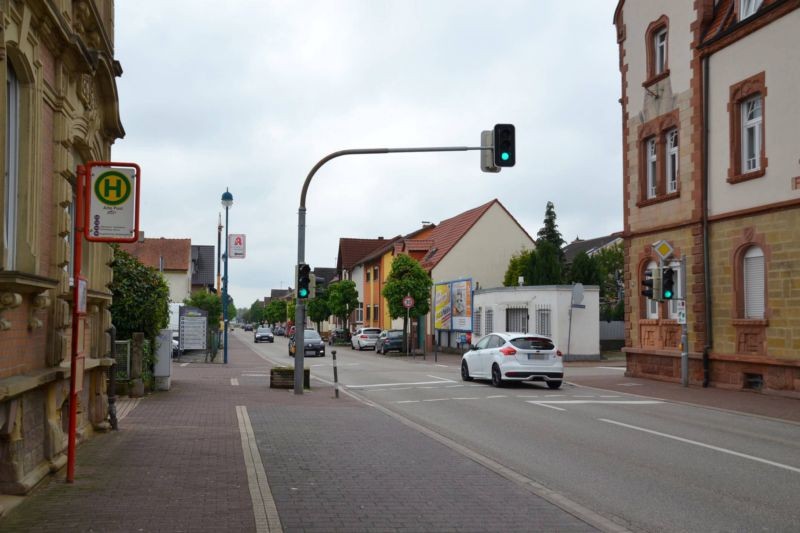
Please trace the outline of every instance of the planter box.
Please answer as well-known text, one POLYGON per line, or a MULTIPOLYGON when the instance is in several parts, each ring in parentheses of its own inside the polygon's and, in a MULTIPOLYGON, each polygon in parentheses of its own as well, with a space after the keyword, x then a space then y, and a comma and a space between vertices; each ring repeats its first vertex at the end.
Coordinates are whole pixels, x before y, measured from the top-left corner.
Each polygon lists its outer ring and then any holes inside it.
MULTIPOLYGON (((290 389, 294 389, 294 369, 287 367, 275 367, 270 370, 270 388, 290 389)), ((304 367, 304 389, 310 389, 310 369, 304 367)))

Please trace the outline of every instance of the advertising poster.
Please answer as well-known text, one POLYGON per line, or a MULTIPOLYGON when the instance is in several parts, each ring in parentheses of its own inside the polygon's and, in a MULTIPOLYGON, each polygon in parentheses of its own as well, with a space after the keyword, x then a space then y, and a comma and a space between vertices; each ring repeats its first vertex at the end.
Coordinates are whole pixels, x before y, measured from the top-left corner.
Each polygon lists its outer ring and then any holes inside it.
POLYGON ((472 306, 471 297, 472 287, 471 280, 459 280, 451 283, 451 312, 452 322, 451 329, 458 331, 472 331, 472 306))
POLYGON ((434 288, 434 301, 435 321, 434 328, 438 330, 451 330, 451 292, 449 283, 443 284, 436 284, 434 288))

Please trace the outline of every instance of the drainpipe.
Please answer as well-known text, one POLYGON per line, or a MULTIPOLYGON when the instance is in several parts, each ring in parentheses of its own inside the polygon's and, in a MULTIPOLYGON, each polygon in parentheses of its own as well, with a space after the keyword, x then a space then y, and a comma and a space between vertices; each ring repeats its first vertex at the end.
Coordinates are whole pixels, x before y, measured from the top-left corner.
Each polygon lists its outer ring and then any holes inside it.
POLYGON ((708 146, 709 142, 709 93, 710 55, 703 59, 703 166, 702 173, 703 189, 702 212, 703 234, 704 280, 705 302, 705 333, 706 343, 704 347, 702 357, 703 378, 702 387, 708 387, 710 380, 710 360, 709 353, 712 347, 713 338, 711 294, 711 279, 709 245, 708 199, 709 189, 709 165, 708 156, 709 150, 708 146))

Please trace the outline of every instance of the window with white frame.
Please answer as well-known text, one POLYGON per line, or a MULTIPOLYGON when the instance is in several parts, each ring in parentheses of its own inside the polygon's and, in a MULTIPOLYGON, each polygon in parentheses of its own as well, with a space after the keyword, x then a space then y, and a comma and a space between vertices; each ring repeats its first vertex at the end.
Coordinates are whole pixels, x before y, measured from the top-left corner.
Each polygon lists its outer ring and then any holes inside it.
POLYGON ((8 270, 14 270, 16 266, 17 227, 19 192, 18 166, 19 162, 19 83, 10 62, 6 61, 8 66, 7 68, 6 147, 4 190, 4 206, 3 259, 2 268, 8 270))
POLYGON ((662 74, 665 70, 667 57, 667 29, 665 28, 655 33, 653 47, 654 56, 653 71, 654 75, 662 74))
POLYGON ((765 268, 764 255, 762 249, 757 246, 752 246, 746 251, 743 261, 743 266, 744 318, 751 319, 763 319, 765 312, 765 268))
POLYGON ((488 334, 494 331, 493 320, 493 309, 486 309, 485 326, 485 334, 488 334))
POLYGON ((740 21, 754 14, 759 8, 764 0, 740 0, 740 21))
POLYGON ((356 310, 356 323, 358 324, 363 323, 364 306, 363 302, 359 302, 358 304, 358 308, 356 310))
POLYGON ((474 312, 473 323, 473 335, 477 338, 482 335, 481 328, 482 308, 478 307, 474 312))
POLYGON ((656 194, 657 166, 657 147, 656 138, 654 137, 646 141, 647 151, 647 164, 646 168, 647 176, 647 198, 654 198, 656 194))
MULTIPOLYGON (((647 298, 646 301, 646 317, 649 319, 658 319, 658 301, 647 298)), ((647 266, 645 275, 646 277, 648 272, 650 276, 654 276, 655 272, 659 267, 655 261, 651 261, 647 266)))
POLYGON ((666 166, 667 188, 667 193, 672 193, 677 192, 679 161, 679 145, 678 132, 677 128, 667 131, 667 155, 666 166))
POLYGON ((760 169, 760 161, 762 137, 762 124, 763 120, 761 95, 757 95, 746 100, 741 103, 741 120, 742 128, 741 132, 742 136, 741 142, 742 152, 742 172, 745 173, 756 171, 760 169))

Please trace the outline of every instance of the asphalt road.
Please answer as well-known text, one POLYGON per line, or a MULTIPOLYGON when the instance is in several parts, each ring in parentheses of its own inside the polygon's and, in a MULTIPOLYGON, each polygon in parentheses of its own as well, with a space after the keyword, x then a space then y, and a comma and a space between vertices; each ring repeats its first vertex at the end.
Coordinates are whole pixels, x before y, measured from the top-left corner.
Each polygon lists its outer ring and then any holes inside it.
MULTIPOLYGON (((357 352, 345 347, 337 347, 339 382, 343 389, 418 424, 560 494, 567 499, 626 525, 632 530, 651 531, 800 531, 800 426, 791 423, 577 386, 569 383, 569 373, 621 372, 613 368, 567 369, 567 383, 559 390, 550 390, 543 384, 515 384, 498 390, 485 382, 462 383, 456 359, 449 358, 447 363, 380 356, 371 351, 357 352)), ((252 345, 261 356, 279 364, 291 364, 286 339, 278 337, 275 344, 252 345)), ((317 379, 333 381, 331 354, 323 358, 305 358, 305 365, 317 379)))

